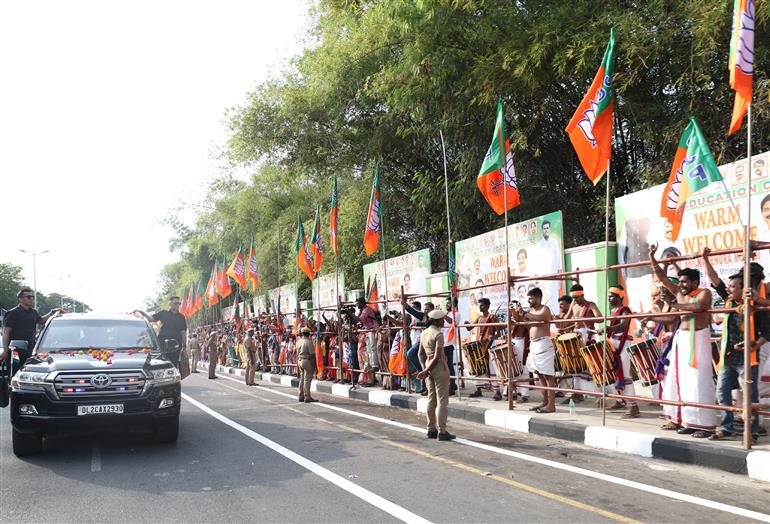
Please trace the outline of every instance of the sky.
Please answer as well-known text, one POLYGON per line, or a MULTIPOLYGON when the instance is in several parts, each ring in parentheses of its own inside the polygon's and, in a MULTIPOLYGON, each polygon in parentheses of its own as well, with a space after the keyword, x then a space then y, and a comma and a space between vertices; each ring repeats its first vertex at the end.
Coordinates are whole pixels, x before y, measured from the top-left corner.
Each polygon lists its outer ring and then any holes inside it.
POLYGON ((224 124, 226 109, 243 103, 247 93, 259 83, 278 74, 291 56, 300 53, 308 20, 308 0, 126 1, 52 1, 0 2, 0 165, 0 209, 5 222, 0 235, 0 262, 22 266, 27 284, 33 285, 33 252, 42 253, 35 258, 37 289, 44 293, 61 292, 85 301, 97 311, 121 312, 143 307, 146 299, 155 293, 161 267, 179 257, 167 247, 174 232, 160 221, 182 203, 198 203, 208 180, 223 173, 216 155, 228 138, 224 124))

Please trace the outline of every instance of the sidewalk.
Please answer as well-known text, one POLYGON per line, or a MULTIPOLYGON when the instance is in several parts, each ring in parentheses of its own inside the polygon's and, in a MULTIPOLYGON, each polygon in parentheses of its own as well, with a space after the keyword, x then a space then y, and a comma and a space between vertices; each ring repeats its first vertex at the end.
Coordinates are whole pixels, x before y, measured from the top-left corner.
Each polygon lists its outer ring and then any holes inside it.
MULTIPOLYGON (((560 404, 563 399, 557 398, 557 412, 550 414, 535 414, 528 409, 538 404, 539 394, 534 390, 529 403, 518 403, 513 411, 507 411, 507 401, 493 401, 490 392, 484 391, 485 397, 472 399, 467 396, 472 390, 464 389, 459 397, 450 397, 449 416, 512 431, 535 434, 582 443, 590 447, 708 467, 732 473, 747 474, 752 479, 770 482, 770 435, 760 436, 759 443, 749 451, 743 449, 739 438, 717 442, 699 439, 659 429, 664 421, 659 418, 660 410, 658 406, 641 404, 641 418, 626 420, 621 419, 622 412, 607 412, 605 427, 601 423, 601 410, 592 398, 576 404, 575 415, 570 415, 568 406, 560 404)), ((424 414, 428 399, 418 394, 384 390, 378 387, 366 388, 313 380, 312 391, 369 402, 375 404, 415 410, 424 414)), ((258 372, 255 379, 297 388, 297 377, 258 372)), ((243 377, 244 369, 220 366, 217 372, 243 377)), ((208 363, 199 363, 199 369, 208 370, 208 363)))

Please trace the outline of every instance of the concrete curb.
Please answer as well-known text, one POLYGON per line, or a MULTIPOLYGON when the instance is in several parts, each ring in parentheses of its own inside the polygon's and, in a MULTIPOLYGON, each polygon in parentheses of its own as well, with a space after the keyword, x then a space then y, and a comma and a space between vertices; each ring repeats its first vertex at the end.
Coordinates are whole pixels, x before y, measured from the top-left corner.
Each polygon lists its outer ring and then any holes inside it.
MULTIPOLYGON (((683 441, 606 427, 585 425, 567 422, 542 420, 526 414, 450 403, 448 413, 450 417, 522 433, 529 433, 582 443, 590 447, 635 455, 648 458, 654 458, 708 467, 732 473, 745 474, 755 480, 770 482, 770 451, 747 451, 742 449, 726 448, 711 443, 683 441)), ((319 392, 368 402, 378 405, 397 407, 425 413, 427 405, 426 397, 375 389, 350 388, 351 386, 313 380, 311 390, 319 392)), ((298 387, 298 379, 290 376, 256 372, 255 379, 287 386, 298 387)), ((244 377, 245 370, 217 365, 217 372, 244 377)), ((198 367, 207 369, 207 364, 201 363, 198 367)))

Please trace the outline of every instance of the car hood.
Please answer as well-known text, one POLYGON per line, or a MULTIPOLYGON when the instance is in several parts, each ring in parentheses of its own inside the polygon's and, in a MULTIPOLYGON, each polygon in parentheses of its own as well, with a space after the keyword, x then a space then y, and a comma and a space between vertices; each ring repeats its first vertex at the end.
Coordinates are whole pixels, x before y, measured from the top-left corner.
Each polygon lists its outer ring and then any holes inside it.
POLYGON ((162 367, 171 363, 155 354, 148 359, 148 354, 140 351, 130 352, 121 350, 112 352, 102 352, 98 355, 84 351, 74 351, 39 353, 28 359, 24 367, 26 371, 41 372, 91 370, 141 369, 146 365, 150 367, 162 367))

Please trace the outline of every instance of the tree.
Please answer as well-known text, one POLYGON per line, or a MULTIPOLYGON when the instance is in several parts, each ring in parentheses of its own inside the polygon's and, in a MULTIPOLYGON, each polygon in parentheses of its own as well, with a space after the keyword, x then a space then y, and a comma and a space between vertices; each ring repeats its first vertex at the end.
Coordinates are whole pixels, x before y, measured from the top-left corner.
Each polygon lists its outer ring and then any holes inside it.
POLYGON ((0 263, 0 308, 9 309, 18 305, 17 293, 23 286, 22 268, 11 264, 0 263))
MULTIPOLYGON (((666 180, 677 141, 689 117, 695 114, 720 164, 745 156, 745 132, 726 139, 733 94, 728 85, 727 61, 732 2, 705 3, 689 0, 544 2, 531 0, 513 2, 472 0, 403 2, 321 0, 314 9, 314 23, 309 36, 315 44, 293 60, 281 75, 256 87, 243 105, 229 110, 230 138, 225 156, 234 168, 251 170, 253 178, 244 184, 225 177, 212 185, 208 202, 216 210, 201 214, 193 229, 179 228, 184 278, 208 274, 213 256, 231 255, 241 241, 256 237, 264 283, 271 287, 295 279, 290 250, 298 210, 308 221, 314 202, 327 203, 331 176, 337 174, 340 181, 342 266, 351 285, 361 286, 363 217, 374 165, 381 165, 384 218, 390 256, 430 246, 435 270, 446 266, 443 173, 439 129, 446 139, 453 238, 462 239, 502 226, 502 218, 493 215, 475 187, 475 178, 489 142, 497 99, 504 100, 523 202, 510 217, 515 221, 561 209, 565 214, 566 247, 603 240, 603 190, 593 187, 582 172, 564 129, 597 70, 612 25, 617 34, 615 137, 612 166, 613 197, 666 180), (281 264, 276 263, 280 232, 281 264)), ((758 45, 755 57, 754 150, 770 149, 770 84, 766 76, 770 60, 766 46, 758 45)), ((767 42, 767 10, 760 10, 756 25, 756 43, 767 42)), ((301 294, 307 298, 307 282, 303 282, 301 294)))

